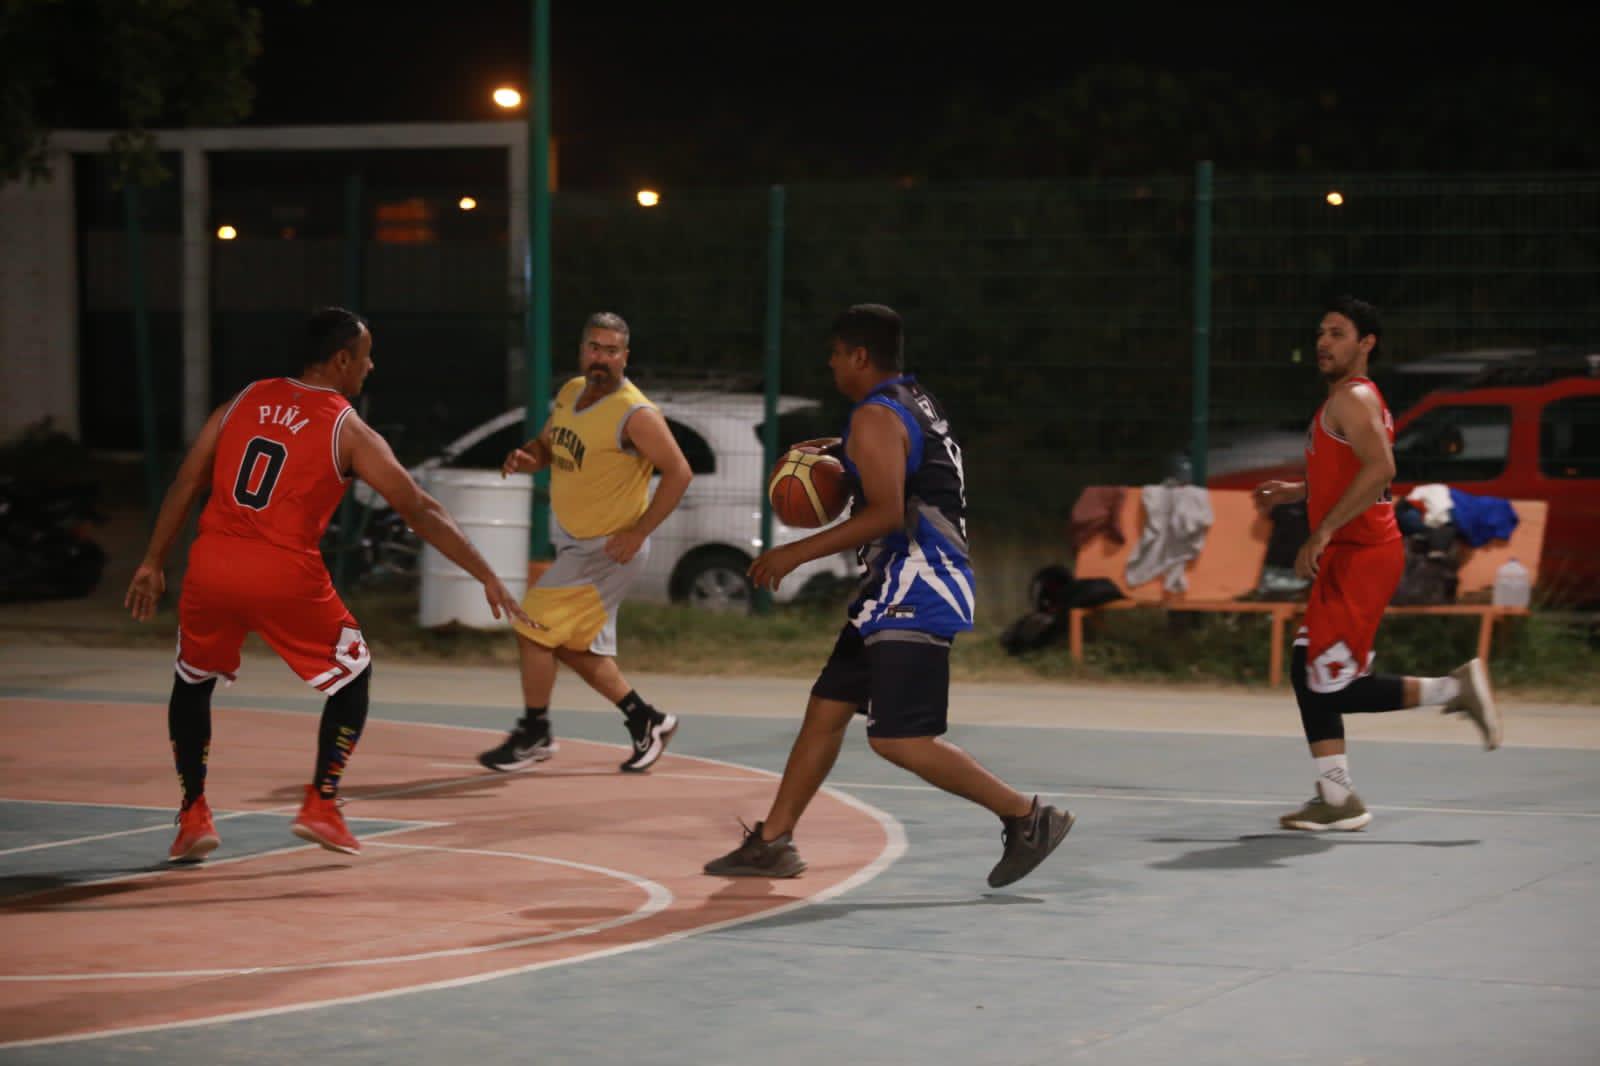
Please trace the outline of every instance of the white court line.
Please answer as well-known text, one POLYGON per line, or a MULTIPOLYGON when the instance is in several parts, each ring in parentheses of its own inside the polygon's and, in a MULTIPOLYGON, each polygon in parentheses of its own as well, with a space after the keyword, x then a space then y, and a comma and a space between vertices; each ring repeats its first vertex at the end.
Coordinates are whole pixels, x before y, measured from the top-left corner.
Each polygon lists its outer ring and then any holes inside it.
MULTIPOLYGON (((876 878, 905 852, 908 844, 902 824, 892 816, 830 786, 822 789, 843 803, 874 818, 886 834, 885 847, 865 868, 830 888, 782 906, 767 909, 752 914, 576 956, 465 977, 353 996, 315 1001, 191 1020, 117 1028, 10 1042, 0 1042, 0 1049, 70 1043, 275 1016, 311 1009, 374 1001, 419 992, 444 990, 619 955, 672 943, 686 938, 767 919, 840 896, 876 878)), ((777 773, 699 756, 676 755, 680 758, 744 770, 771 779, 780 777, 777 773)), ((475 727, 455 727, 434 723, 412 723, 490 732, 503 732, 475 727)))
MULTIPOLYGON (((167 831, 173 829, 173 822, 164 822, 155 825, 23 846, 0 850, 1 856, 74 845, 158 831, 167 831)), ((280 814, 299 810, 299 805, 291 803, 267 808, 244 810, 213 816, 216 823, 253 815, 280 814)), ((364 800, 379 799, 442 787, 459 782, 453 781, 395 790, 363 797, 364 800)), ((370 820, 405 823, 405 828, 434 828, 451 823, 418 821, 390 818, 374 818, 370 820)), ((173 812, 173 808, 142 807, 129 806, 123 809, 173 812)), ((53 801, 7 800, 0 797, 0 802, 32 803, 50 805, 53 801)), ((74 805, 119 808, 123 805, 109 804, 72 804, 74 805)), ((352 814, 352 818, 362 818, 357 814, 352 814)), ((78 882, 84 884, 101 882, 78 882)))
MULTIPOLYGON (((1064 791, 1055 789, 1020 787, 1016 790, 1026 795, 1036 793, 1042 796, 1076 799, 1204 805, 1279 807, 1289 800, 1260 800, 1178 795, 1166 796, 1137 795, 1117 792, 1064 791)), ((1483 816, 1572 818, 1600 818, 1598 811, 1488 809, 1397 805, 1370 805, 1375 811, 1483 816)), ((942 791, 932 786, 911 784, 850 783, 840 782, 836 787, 858 790, 916 791, 937 793, 942 791)))
POLYGON ((216 977, 232 977, 256 974, 277 974, 387 965, 475 955, 591 935, 647 918, 670 905, 675 896, 668 889, 653 880, 599 866, 529 854, 442 846, 410 845, 379 842, 371 846, 410 850, 505 858, 561 866, 622 880, 642 890, 646 896, 644 903, 622 917, 574 929, 483 945, 377 958, 267 966, 209 969, 57 974, 0 974, 0 982, 18 983, 216 977))
MULTIPOLYGON (((206 869, 305 851, 320 846, 307 843, 298 843, 285 847, 187 864, 153 863, 150 869, 130 874, 117 874, 105 877, 88 879, 0 898, 0 908, 10 909, 20 902, 40 896, 61 893, 84 887, 146 880, 161 876, 180 875, 184 871, 206 869)), ((379 837, 412 831, 418 828, 430 828, 452 823, 417 823, 362 834, 363 844, 379 837)))
MULTIPOLYGON (((1191 795, 1139 795, 1125 792, 1075 791, 1034 787, 1017 787, 1022 794, 1074 799, 1202 805, 1276 807, 1284 805, 1288 800, 1239 799, 1191 795)), ((1384 804, 1371 806, 1374 811, 1485 816, 1575 818, 1600 818, 1600 811, 1488 809, 1384 804)), ((942 793, 936 787, 924 784, 837 782, 833 786, 840 789, 942 793)), ((652 776, 691 780, 724 781, 749 781, 748 777, 725 775, 702 775, 654 771, 652 776)))
MULTIPOLYGON (((1278 807, 1293 800, 1263 800, 1184 795, 1139 795, 1123 792, 1070 791, 1048 788, 1018 787, 1022 794, 1073 799, 1225 806, 1278 807)), ((1480 816, 1571 818, 1600 818, 1600 811, 1491 809, 1384 804, 1370 807, 1375 811, 1480 816)), ((924 792, 940 792, 935 787, 919 784, 839 782, 834 785, 839 789, 924 792)), ((749 775, 692 774, 654 770, 650 776, 683 780, 751 782, 749 775)), ((434 763, 429 765, 444 768, 469 768, 475 764, 453 763, 434 763)), ((597 775, 611 775, 614 771, 596 770, 597 775)), ((562 771, 562 777, 576 776, 573 772, 562 771)), ((539 776, 539 770, 531 770, 531 776, 539 776)), ((678 756, 696 759, 700 756, 678 756)))
POLYGON ((89 807, 173 813, 175 809, 169 805, 162 806, 63 800, 23 799, 0 797, 0 803, 6 803, 24 805, 89 807))

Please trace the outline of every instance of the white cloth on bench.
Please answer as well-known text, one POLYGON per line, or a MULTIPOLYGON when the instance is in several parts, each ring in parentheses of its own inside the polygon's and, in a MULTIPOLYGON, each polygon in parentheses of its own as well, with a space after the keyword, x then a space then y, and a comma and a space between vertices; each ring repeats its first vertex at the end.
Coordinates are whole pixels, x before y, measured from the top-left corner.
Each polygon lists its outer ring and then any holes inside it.
POLYGON ((1133 589, 1159 576, 1168 592, 1181 593, 1187 590, 1186 564, 1199 555, 1214 518, 1208 491, 1200 486, 1147 485, 1142 488, 1141 494, 1146 520, 1140 539, 1127 564, 1126 579, 1128 588, 1133 589))

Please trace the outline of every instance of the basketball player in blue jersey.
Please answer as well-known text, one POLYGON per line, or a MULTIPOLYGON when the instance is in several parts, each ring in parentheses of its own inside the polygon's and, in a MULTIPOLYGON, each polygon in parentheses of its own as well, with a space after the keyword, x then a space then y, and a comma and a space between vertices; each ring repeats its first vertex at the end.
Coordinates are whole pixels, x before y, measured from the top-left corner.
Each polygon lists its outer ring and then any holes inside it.
POLYGON ((868 741, 877 754, 942 789, 986 807, 1002 821, 1003 856, 987 877, 992 888, 1007 885, 1027 875, 1057 847, 1073 825, 1073 816, 1008 787, 961 749, 941 738, 947 728, 950 647, 955 635, 973 628, 974 584, 965 537, 965 501, 961 453, 937 401, 905 371, 901 316, 886 306, 867 304, 846 309, 832 324, 829 363, 837 388, 854 403, 843 438, 831 448, 856 481, 857 493, 850 518, 799 541, 768 550, 753 561, 749 573, 756 586, 773 588, 802 562, 857 548, 867 570, 835 646, 812 689, 803 722, 769 812, 732 852, 706 864, 705 873, 720 876, 793 877, 806 869, 791 836, 800 818, 832 768, 853 715, 866 713, 868 741))

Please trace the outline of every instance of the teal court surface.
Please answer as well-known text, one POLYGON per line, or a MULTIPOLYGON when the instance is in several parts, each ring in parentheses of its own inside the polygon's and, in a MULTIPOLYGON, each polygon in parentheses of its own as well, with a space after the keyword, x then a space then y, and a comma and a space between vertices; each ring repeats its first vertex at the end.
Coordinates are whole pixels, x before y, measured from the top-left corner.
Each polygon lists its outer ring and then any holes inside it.
POLYGON ((1050 862, 1005 891, 983 883, 1001 848, 997 821, 876 758, 855 726, 830 785, 796 835, 812 869, 794 881, 713 880, 698 871, 764 812, 805 702, 806 681, 633 676, 645 697, 684 718, 669 755, 647 776, 616 774, 625 738, 617 712, 566 677, 554 702, 559 754, 530 773, 491 776, 472 761, 516 717, 517 683, 511 670, 376 663, 373 716, 346 778, 347 815, 365 850, 354 858, 304 846, 286 831, 314 755, 317 699, 272 658, 250 658, 237 685, 217 691, 210 791, 224 845, 202 867, 166 867, 176 792, 164 725, 171 662, 159 652, 0 645, 0 758, 0 1063, 1186 1063, 1593 1063, 1600 1060, 1600 717, 1588 706, 1505 702, 1507 747, 1485 754, 1468 726, 1424 711, 1350 719, 1352 776, 1376 817, 1367 832, 1320 837, 1278 831, 1276 817, 1309 795, 1310 767, 1288 692, 1112 686, 955 686, 950 737, 1011 783, 1073 810, 1079 823, 1050 862))

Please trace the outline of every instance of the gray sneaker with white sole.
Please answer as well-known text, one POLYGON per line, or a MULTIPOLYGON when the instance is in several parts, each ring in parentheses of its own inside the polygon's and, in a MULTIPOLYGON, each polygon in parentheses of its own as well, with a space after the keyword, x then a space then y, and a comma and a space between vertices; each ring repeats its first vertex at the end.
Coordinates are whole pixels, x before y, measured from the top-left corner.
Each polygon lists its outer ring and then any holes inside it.
POLYGON ((1474 658, 1451 672, 1450 676, 1458 681, 1460 688, 1458 696, 1441 708, 1443 714, 1461 714, 1469 717, 1482 733, 1486 750, 1495 750, 1502 744, 1503 728, 1485 666, 1481 659, 1474 658))

